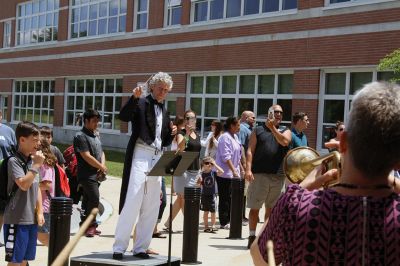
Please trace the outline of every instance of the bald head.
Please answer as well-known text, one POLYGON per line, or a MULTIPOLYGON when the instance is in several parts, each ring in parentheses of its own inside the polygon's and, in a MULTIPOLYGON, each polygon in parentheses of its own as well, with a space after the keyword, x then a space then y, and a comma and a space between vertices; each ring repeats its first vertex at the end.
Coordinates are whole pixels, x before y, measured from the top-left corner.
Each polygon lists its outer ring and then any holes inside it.
POLYGON ((247 111, 247 110, 242 113, 240 122, 242 123, 246 123, 250 125, 251 128, 254 125, 255 121, 255 116, 253 112, 251 111, 247 111))

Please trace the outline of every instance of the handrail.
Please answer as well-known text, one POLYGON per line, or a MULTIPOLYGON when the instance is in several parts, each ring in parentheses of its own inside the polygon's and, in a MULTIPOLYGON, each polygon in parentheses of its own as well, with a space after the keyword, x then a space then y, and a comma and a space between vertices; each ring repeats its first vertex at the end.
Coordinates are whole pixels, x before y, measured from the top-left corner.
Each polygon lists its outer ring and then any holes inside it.
POLYGON ((79 230, 76 234, 67 244, 63 249, 58 255, 51 265, 52 266, 63 266, 65 262, 69 257, 69 256, 75 247, 79 240, 84 234, 88 228, 91 224, 93 219, 95 219, 96 216, 99 211, 99 209, 98 208, 94 208, 81 226, 79 230))

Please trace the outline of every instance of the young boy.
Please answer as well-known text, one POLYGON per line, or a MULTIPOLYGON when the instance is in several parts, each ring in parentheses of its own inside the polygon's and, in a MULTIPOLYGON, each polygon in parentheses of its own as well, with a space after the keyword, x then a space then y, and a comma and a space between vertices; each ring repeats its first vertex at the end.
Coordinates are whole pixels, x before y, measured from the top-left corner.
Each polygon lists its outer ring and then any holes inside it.
POLYGON ((202 177, 198 179, 202 186, 201 202, 200 207, 201 210, 204 211, 203 216, 204 225, 205 227, 204 232, 210 233, 214 233, 217 229, 215 227, 216 220, 215 207, 216 182, 216 176, 225 172, 217 165, 212 157, 207 156, 203 158, 202 163, 201 176, 202 177), (209 227, 208 222, 208 215, 211 211, 211 227, 209 227))
POLYGON ((18 150, 14 157, 10 158, 8 162, 8 192, 11 192, 15 183, 17 185, 17 189, 6 208, 4 215, 4 234, 7 266, 26 266, 28 260, 34 260, 36 252, 37 230, 37 224, 41 226, 44 222, 43 214, 41 193, 39 187, 39 181, 38 172, 43 163, 44 159, 42 152, 38 150, 40 143, 40 134, 39 129, 35 124, 28 122, 20 122, 16 128, 16 137, 18 145, 18 150))

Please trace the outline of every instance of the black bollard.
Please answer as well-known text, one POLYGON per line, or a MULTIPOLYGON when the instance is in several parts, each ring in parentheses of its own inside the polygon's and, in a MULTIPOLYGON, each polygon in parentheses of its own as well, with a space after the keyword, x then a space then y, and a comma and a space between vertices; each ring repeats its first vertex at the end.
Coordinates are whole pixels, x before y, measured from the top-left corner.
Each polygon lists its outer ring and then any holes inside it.
MULTIPOLYGON (((72 211, 72 206, 73 202, 72 199, 63 197, 55 197, 51 199, 50 210, 50 235, 48 253, 48 266, 50 266, 65 246, 69 242, 70 236, 70 227, 72 211)), ((69 266, 69 261, 68 259, 62 266, 69 266)))
POLYGON ((183 237, 182 260, 181 264, 201 264, 201 262, 197 260, 198 245, 199 223, 199 211, 201 195, 201 189, 193 187, 185 187, 184 192, 184 197, 185 201, 184 206, 184 216, 183 237))
POLYGON ((244 186, 244 179, 234 178, 231 183, 231 205, 230 212, 231 210, 230 221, 230 226, 229 239, 242 239, 242 222, 243 208, 244 186))

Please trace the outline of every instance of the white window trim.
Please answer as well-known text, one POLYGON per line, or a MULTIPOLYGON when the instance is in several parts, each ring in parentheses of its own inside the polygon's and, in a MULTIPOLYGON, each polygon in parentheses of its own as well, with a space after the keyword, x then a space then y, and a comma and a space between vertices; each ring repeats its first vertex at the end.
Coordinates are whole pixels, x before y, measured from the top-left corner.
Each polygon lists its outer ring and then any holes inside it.
POLYGON ((211 20, 210 17, 210 2, 214 0, 191 0, 190 23, 198 25, 199 24, 207 24, 211 23, 211 24, 223 22, 253 19, 259 18, 279 16, 283 15, 294 14, 298 12, 297 8, 293 9, 283 10, 282 8, 283 4, 283 0, 279 0, 279 10, 272 12, 262 12, 262 8, 263 0, 259 0, 259 13, 244 15, 244 4, 245 0, 241 0, 241 6, 240 15, 235 17, 226 17, 227 0, 224 0, 223 17, 219 19, 215 19, 211 20), (198 2, 207 2, 207 19, 204 21, 194 21, 195 5, 198 2))
MULTIPOLYGON (((187 83, 185 103, 185 111, 190 105, 190 98, 202 98, 201 113, 197 114, 197 119, 200 119, 204 125, 204 120, 215 119, 223 120, 228 117, 221 115, 221 111, 222 99, 230 98, 234 100, 234 115, 239 116, 238 109, 239 111, 239 98, 244 99, 254 99, 254 114, 255 112, 257 122, 265 121, 267 117, 257 117, 258 103, 258 99, 265 99, 272 100, 272 104, 277 104, 278 100, 289 100, 293 99, 293 94, 278 94, 278 76, 284 74, 294 74, 294 72, 289 70, 281 70, 277 71, 273 71, 261 72, 263 71, 251 72, 246 71, 244 72, 216 72, 196 73, 188 74, 186 83, 187 83), (261 75, 274 75, 274 94, 258 94, 257 87, 259 81, 258 77, 261 75), (255 94, 243 94, 239 93, 240 79, 241 75, 256 75, 255 84, 255 94), (221 94, 223 76, 236 76, 236 93, 228 94, 221 94), (205 98, 218 98, 218 113, 216 117, 204 116, 205 110, 205 98), (207 76, 219 76, 219 92, 214 94, 206 93, 205 90, 207 76), (191 77, 203 77, 203 92, 195 94, 191 92, 191 77)), ((199 135, 203 136, 207 129, 202 126, 199 135)), ((283 123, 287 123, 291 121, 283 121, 283 123)))
POLYGON ((124 13, 119 13, 121 1, 118 1, 118 15, 110 16, 117 18, 117 32, 112 33, 108 33, 108 25, 108 21, 110 17, 109 15, 109 4, 111 0, 103 1, 105 0, 97 0, 86 3, 72 6, 72 1, 69 1, 69 13, 68 18, 69 16, 68 23, 68 41, 84 40, 101 38, 108 37, 123 35, 126 33, 126 28, 124 32, 119 31, 120 22, 119 18, 122 16, 127 16, 127 11, 124 13), (89 31, 89 25, 90 21, 90 5, 98 3, 97 10, 97 14, 98 16, 100 7, 99 3, 101 2, 107 2, 107 16, 101 19, 107 18, 106 29, 107 29, 107 33, 103 34, 98 34, 99 26, 98 28, 99 20, 99 16, 96 17, 97 24, 96 35, 90 35, 79 37, 80 30, 80 26, 81 20, 77 23, 72 23, 72 9, 77 8, 79 9, 83 6, 88 6, 88 16, 87 20, 88 26, 89 31), (78 24, 78 37, 72 38, 71 33, 72 35, 72 24, 78 24))
MULTIPOLYGON (((114 87, 115 89, 117 79, 121 79, 123 81, 123 76, 80 76, 78 77, 69 77, 65 79, 64 88, 64 103, 63 127, 65 128, 72 129, 76 130, 81 128, 81 126, 67 125, 67 112, 70 111, 67 107, 68 105, 68 96, 86 96, 89 94, 85 92, 86 88, 86 82, 85 84, 84 93, 78 92, 73 93, 68 91, 69 87, 69 81, 72 80, 76 81, 79 80, 89 80, 104 79, 102 80, 110 79, 114 79, 114 87)), ((115 101, 116 97, 121 97, 121 106, 122 104, 122 98, 125 96, 123 92, 119 93, 108 93, 102 92, 104 93, 98 93, 94 92, 89 95, 92 96, 103 96, 102 103, 102 109, 97 111, 104 113, 104 103, 105 105, 104 98, 105 96, 109 97, 113 96, 113 108, 115 105, 115 101)), ((99 131, 105 133, 111 133, 113 134, 121 132, 117 129, 113 129, 115 121, 113 120, 111 125, 111 129, 101 127, 97 127, 99 131)), ((114 110, 106 113, 112 113, 113 115, 119 113, 119 111, 114 110)), ((73 109, 74 114, 78 110, 73 109)))
POLYGON ((330 3, 331 0, 325 0, 325 6, 324 10, 340 8, 343 8, 355 6, 361 6, 365 5, 381 3, 386 2, 394 2, 399 0, 351 0, 347 2, 337 3, 330 3))
POLYGON ((11 48, 12 29, 12 21, 10 20, 3 22, 3 49, 11 48), (8 27, 9 30, 8 35, 6 31, 8 27))
MULTIPOLYGON (((24 27, 24 31, 18 31, 18 22, 21 18, 25 18, 27 17, 26 13, 23 17, 19 17, 18 14, 19 6, 25 5, 29 3, 38 2, 40 1, 38 0, 33 0, 31 1, 19 3, 16 7, 15 28, 15 34, 14 38, 15 42, 15 47, 27 47, 44 45, 49 44, 53 44, 57 43, 57 40, 43 41, 44 42, 28 43, 18 44, 18 33, 22 33, 26 32, 24 27)), ((52 19, 53 25, 53 27, 45 25, 45 29, 48 28, 56 28, 57 30, 57 35, 58 33, 58 23, 56 26, 54 23, 54 14, 56 14, 57 12, 58 19, 57 19, 59 23, 59 12, 61 9, 59 0, 58 1, 58 7, 53 6, 53 10, 49 11, 46 9, 47 10, 40 12, 40 11, 34 16, 38 16, 38 28, 36 29, 39 29, 39 21, 40 15, 45 15, 45 20, 47 20, 47 14, 52 13, 53 15, 52 19)), ((28 16, 32 19, 33 15, 32 14, 28 16)))
POLYGON ((175 0, 175 1, 179 1, 177 3, 169 5, 170 2, 174 1, 174 0, 165 0, 164 11, 164 27, 171 28, 176 28, 181 26, 181 23, 177 24, 171 25, 172 17, 172 9, 180 7, 182 10, 182 7, 181 0, 175 0), (171 15, 168 22, 168 12, 171 11, 171 15), (181 4, 176 4, 179 3, 181 4))
MULTIPOLYGON (((139 5, 139 1, 141 0, 136 0, 138 1, 134 1, 134 16, 133 23, 134 23, 133 27, 133 31, 136 32, 140 32, 147 31, 149 26, 149 4, 150 0, 147 0, 147 6, 146 11, 142 11, 140 12, 138 11, 139 5), (143 14, 144 14, 147 13, 147 15, 146 28, 142 29, 137 29, 138 21, 138 15, 143 14)), ((159 1, 161 0, 157 0, 159 1)))

